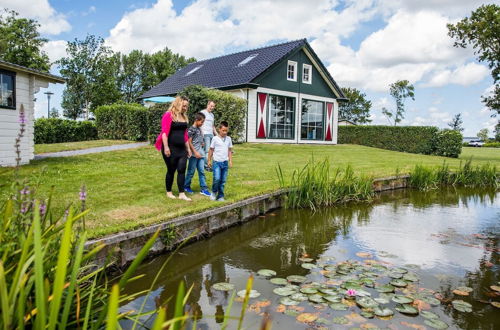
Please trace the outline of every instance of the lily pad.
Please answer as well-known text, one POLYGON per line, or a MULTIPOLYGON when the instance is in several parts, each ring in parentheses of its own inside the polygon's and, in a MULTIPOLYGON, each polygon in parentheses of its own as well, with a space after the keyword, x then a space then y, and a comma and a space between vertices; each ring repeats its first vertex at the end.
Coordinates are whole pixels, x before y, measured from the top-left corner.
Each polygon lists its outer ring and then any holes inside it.
POLYGON ((427 319, 423 322, 428 326, 435 329, 446 329, 448 328, 448 324, 438 319, 427 319))
POLYGON ((491 288, 491 289, 497 292, 500 292, 500 286, 494 285, 493 285, 489 287, 491 288))
POLYGON ((262 269, 258 271, 257 274, 261 276, 268 277, 276 276, 276 272, 272 270, 268 269, 262 269))
POLYGON ((359 290, 356 290, 356 296, 361 297, 367 297, 371 296, 371 293, 367 291, 361 289, 357 289, 359 290))
POLYGON ((342 303, 331 303, 333 304, 329 304, 330 308, 337 311, 344 311, 348 309, 348 306, 342 303))
POLYGON ((437 299, 433 297, 429 296, 423 296, 425 297, 421 297, 420 301, 421 300, 430 304, 431 305, 436 306, 440 305, 441 302, 437 299))
POLYGON ((305 257, 301 258, 298 259, 301 261, 307 263, 314 261, 314 259, 305 257))
POLYGON ((281 304, 288 306, 298 305, 300 302, 296 300, 291 299, 288 297, 283 297, 279 300, 281 304))
POLYGON ((318 294, 313 294, 308 297, 308 300, 315 303, 323 303, 324 301, 323 296, 322 296, 318 294))
POLYGON ((363 311, 359 314, 362 316, 366 318, 372 318, 374 317, 374 313, 370 311, 363 311))
POLYGON ((305 287, 300 289, 300 292, 306 294, 314 294, 318 293, 318 290, 315 288, 309 287, 305 287))
POLYGON ((466 313, 472 312, 472 305, 462 300, 456 300, 452 301, 453 308, 461 312, 468 312, 466 313))
POLYGON ((395 289, 393 285, 387 284, 383 285, 382 285, 375 288, 378 292, 385 293, 395 292, 394 291, 395 289))
POLYGON ((216 290, 223 291, 229 291, 234 290, 235 287, 234 284, 233 284, 222 282, 218 283, 216 283, 212 285, 212 288, 216 290))
POLYGON ((304 301, 308 300, 308 296, 304 294, 299 292, 300 293, 295 293, 290 296, 288 296, 292 299, 301 302, 299 301, 304 301))
POLYGON ((287 280, 291 282, 298 283, 302 283, 306 281, 307 279, 306 277, 298 275, 291 275, 287 277, 287 280))
POLYGON ((374 308, 378 306, 379 304, 373 299, 369 297, 361 297, 356 299, 356 303, 363 308, 374 308))
POLYGON ((325 318, 318 318, 315 322, 320 324, 324 324, 329 325, 332 323, 331 321, 325 318))
POLYGON ((413 299, 406 296, 400 295, 394 295, 396 296, 392 297, 392 301, 393 301, 400 304, 408 304, 413 302, 414 301, 413 299))
POLYGON ((458 289, 456 290, 464 291, 462 292, 467 292, 469 293, 473 291, 473 288, 465 286, 461 286, 456 288, 458 289))
POLYGON ((300 265, 302 266, 300 267, 310 270, 318 267, 314 264, 310 263, 304 263, 300 265))
POLYGON ((318 319, 318 315, 313 313, 302 313, 297 316, 296 320, 303 323, 309 323, 313 322, 318 319))
POLYGON ((375 301, 380 304, 387 304, 391 301, 390 300, 385 298, 379 297, 373 299, 375 300, 375 301))
POLYGON ((403 279, 406 281, 416 282, 420 279, 419 278, 415 273, 409 273, 411 272, 407 273, 403 275, 403 279))
POLYGON ((341 301, 342 299, 342 297, 338 295, 326 295, 328 296, 324 296, 323 299, 329 302, 333 303, 337 303, 341 301))
POLYGON ((427 319, 439 319, 439 316, 436 314, 432 312, 428 311, 422 311, 421 310, 420 315, 427 319))
POLYGON ((272 291, 276 294, 282 296, 289 296, 295 293, 297 293, 297 291, 292 288, 288 287, 278 287, 280 288, 276 288, 272 291))
POLYGON ((270 279, 270 281, 272 284, 279 285, 287 285, 288 283, 288 281, 286 279, 282 278, 274 278, 270 279))
POLYGON ((492 303, 491 301, 491 305, 497 308, 500 308, 500 302, 493 301, 492 303))
POLYGON ((409 284, 405 281, 400 279, 392 279, 394 280, 390 281, 390 284, 397 287, 405 287, 409 284))
POLYGON ((394 272, 390 272, 386 275, 389 277, 393 279, 400 279, 404 276, 403 275, 402 273, 394 272))
POLYGON ((327 295, 332 295, 330 296, 337 295, 338 295, 337 291, 333 290, 335 289, 327 288, 320 288, 319 291, 327 295))
POLYGON ((346 318, 342 316, 337 316, 339 317, 335 317, 332 319, 333 323, 338 324, 345 325, 343 324, 348 324, 349 322, 350 321, 346 318))
MULTIPOLYGON (((254 290, 250 290, 249 297, 250 298, 256 298, 260 296, 261 295, 258 291, 254 290)), ((246 294, 246 290, 241 290, 237 292, 237 294, 238 296, 244 298, 246 294)))
POLYGON ((295 317, 299 315, 300 313, 301 312, 292 309, 288 309, 286 310, 285 310, 284 314, 286 315, 295 317))
POLYGON ((394 313, 391 309, 379 306, 379 307, 374 308, 374 310, 373 311, 376 316, 382 317, 386 317, 394 315, 394 313))
POLYGON ((395 309, 399 312, 403 314, 414 315, 418 315, 418 309, 410 305, 404 304, 402 304, 395 307, 395 309))
POLYGON ((392 271, 395 272, 399 273, 404 274, 408 272, 408 270, 403 268, 393 268, 392 271))

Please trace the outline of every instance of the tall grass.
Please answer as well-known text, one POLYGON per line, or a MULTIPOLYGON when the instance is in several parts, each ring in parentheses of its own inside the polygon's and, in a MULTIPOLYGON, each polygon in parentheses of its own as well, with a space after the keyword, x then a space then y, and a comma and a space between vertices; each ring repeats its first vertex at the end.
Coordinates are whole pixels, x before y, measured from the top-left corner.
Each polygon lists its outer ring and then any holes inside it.
POLYGON ((373 185, 373 178, 366 176, 359 176, 355 174, 353 168, 349 165, 344 168, 337 168, 331 169, 330 163, 328 159, 318 162, 312 159, 301 169, 294 171, 289 184, 287 184, 280 165, 277 168, 277 174, 282 188, 290 188, 287 195, 286 206, 290 208, 308 208, 315 210, 319 207, 323 207, 351 201, 362 201, 371 200, 374 194, 373 185))

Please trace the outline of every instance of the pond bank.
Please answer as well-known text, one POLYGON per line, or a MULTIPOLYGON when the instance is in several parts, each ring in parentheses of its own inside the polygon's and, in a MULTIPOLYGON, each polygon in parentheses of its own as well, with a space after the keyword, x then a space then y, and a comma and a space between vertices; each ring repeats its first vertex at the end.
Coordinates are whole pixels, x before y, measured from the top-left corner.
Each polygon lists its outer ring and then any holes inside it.
MULTIPOLYGON (((113 266, 123 269, 127 265, 134 260, 137 254, 154 232, 160 230, 160 236, 149 252, 150 257, 172 250, 181 243, 185 241, 192 242, 209 237, 216 233, 236 225, 258 218, 266 213, 283 206, 286 190, 279 190, 274 192, 254 197, 199 213, 180 217, 158 224, 153 225, 127 232, 120 233, 86 242, 86 249, 101 244, 105 246, 95 258, 95 262, 99 265, 103 265, 107 262, 111 262, 113 266)), ((409 175, 405 175, 374 179, 373 184, 374 191, 378 192, 406 188, 409 175)))

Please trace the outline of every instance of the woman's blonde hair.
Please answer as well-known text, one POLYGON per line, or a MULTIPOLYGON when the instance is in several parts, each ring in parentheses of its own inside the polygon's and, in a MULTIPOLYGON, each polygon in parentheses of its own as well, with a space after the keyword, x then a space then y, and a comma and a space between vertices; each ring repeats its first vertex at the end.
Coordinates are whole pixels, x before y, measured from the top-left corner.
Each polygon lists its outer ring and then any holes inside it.
POLYGON ((171 104, 168 110, 168 111, 172 113, 172 119, 173 121, 177 121, 181 118, 186 122, 188 122, 187 110, 184 112, 182 107, 183 101, 189 101, 187 97, 183 96, 177 96, 173 102, 171 104))

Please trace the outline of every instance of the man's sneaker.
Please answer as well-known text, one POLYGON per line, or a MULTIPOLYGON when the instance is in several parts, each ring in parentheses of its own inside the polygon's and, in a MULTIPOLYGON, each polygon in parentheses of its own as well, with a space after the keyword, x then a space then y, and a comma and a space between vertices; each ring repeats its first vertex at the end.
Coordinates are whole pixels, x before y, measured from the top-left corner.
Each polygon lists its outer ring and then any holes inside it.
POLYGON ((216 200, 216 201, 220 202, 224 202, 225 201, 224 197, 221 197, 216 200))
POLYGON ((216 195, 213 193, 211 193, 210 196, 210 200, 215 201, 216 199, 216 195))
POLYGON ((191 191, 191 188, 187 188, 185 187, 184 189, 186 193, 194 194, 192 193, 194 193, 192 189, 191 191))
POLYGON ((211 196, 210 192, 206 189, 202 189, 204 190, 201 190, 200 194, 204 196, 210 197, 211 196))

